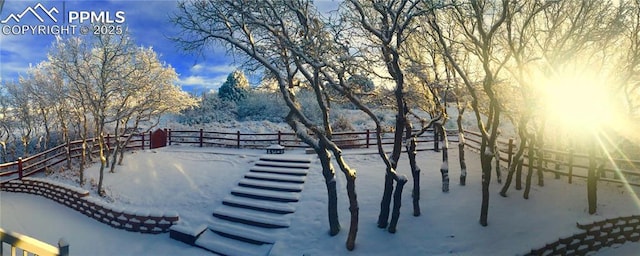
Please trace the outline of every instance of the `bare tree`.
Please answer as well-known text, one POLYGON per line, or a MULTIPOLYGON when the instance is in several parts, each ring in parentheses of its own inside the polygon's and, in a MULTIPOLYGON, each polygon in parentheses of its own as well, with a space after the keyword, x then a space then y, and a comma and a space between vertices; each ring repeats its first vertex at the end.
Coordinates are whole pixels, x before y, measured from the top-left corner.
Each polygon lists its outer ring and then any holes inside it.
POLYGON ((115 123, 114 135, 115 139, 110 172, 115 172, 115 166, 116 162, 121 165, 124 158, 125 147, 130 141, 133 134, 124 134, 130 131, 137 131, 142 122, 148 122, 148 126, 142 131, 143 135, 156 127, 162 114, 167 113, 176 113, 195 104, 195 100, 173 83, 177 80, 177 75, 174 69, 161 63, 153 49, 140 47, 134 50, 135 62, 130 64, 130 68, 135 70, 122 86, 117 97, 112 104, 112 114, 108 123, 115 123))
POLYGON ((501 107, 497 90, 499 83, 499 74, 507 58, 498 54, 499 50, 495 43, 498 34, 503 30, 503 26, 507 16, 507 10, 511 2, 507 0, 497 2, 487 1, 471 1, 467 3, 459 3, 455 0, 451 8, 445 9, 443 14, 432 15, 430 24, 434 30, 444 51, 445 55, 462 79, 472 99, 471 103, 482 138, 480 148, 480 154, 482 170, 482 200, 480 216, 480 224, 484 226, 488 225, 489 187, 491 179, 492 161, 495 156, 496 141, 498 136, 498 127, 500 123, 501 107), (462 47, 470 51, 481 67, 480 74, 475 74, 481 78, 481 87, 477 86, 471 76, 471 70, 465 70, 454 57, 450 48, 462 47), (453 35, 447 35, 442 31, 443 24, 438 21, 438 15, 451 15, 464 40, 460 42, 449 40, 454 38, 453 35), (481 104, 485 98, 488 102, 485 113, 487 117, 485 122, 482 115, 483 111, 481 104))
POLYGON ((3 163, 9 161, 8 152, 8 145, 10 141, 12 132, 11 125, 13 117, 9 111, 10 107, 8 95, 5 93, 6 89, 3 85, 0 89, 0 149, 2 150, 2 154, 0 156, 3 163))
MULTIPOLYGON (((105 141, 106 125, 114 122, 119 123, 122 114, 118 107, 127 106, 144 99, 134 97, 126 92, 144 88, 138 87, 142 82, 150 83, 155 74, 149 72, 148 65, 155 65, 151 63, 144 65, 139 57, 140 48, 135 46, 128 35, 112 35, 102 34, 97 36, 89 36, 81 38, 72 38, 65 40, 58 40, 51 51, 50 62, 66 79, 70 88, 69 92, 75 96, 73 105, 84 110, 76 113, 84 130, 82 138, 86 141, 88 130, 87 119, 93 120, 94 135, 97 139, 97 143, 100 162, 100 174, 97 187, 98 191, 103 196, 105 192, 103 188, 104 170, 108 165, 108 156, 111 151, 105 141)), ((145 91, 136 93, 143 93, 138 97, 144 97, 145 91)), ((166 85, 166 80, 160 82, 166 85)), ((82 149, 86 149, 85 142, 82 149)))
POLYGON ((336 179, 329 152, 331 151, 347 180, 347 189, 351 222, 346 244, 347 249, 354 250, 357 231, 359 210, 355 188, 356 171, 349 167, 342 156, 342 151, 332 140, 332 132, 329 117, 329 99, 321 74, 327 65, 319 61, 324 54, 326 44, 322 21, 309 1, 286 1, 282 2, 262 1, 248 1, 241 3, 223 0, 219 1, 185 2, 180 3, 178 13, 173 17, 173 21, 183 32, 176 40, 185 50, 200 51, 216 42, 225 45, 228 51, 236 52, 247 59, 247 65, 255 65, 266 70, 277 83, 280 92, 289 110, 286 120, 300 139, 314 149, 320 160, 329 198, 328 211, 330 234, 334 235, 339 232, 340 226, 338 221, 336 179), (315 123, 302 112, 303 105, 296 98, 297 87, 309 87, 315 97, 315 102, 321 111, 321 119, 319 123, 315 123))
MULTIPOLYGON (((412 126, 408 118, 409 109, 407 105, 406 95, 407 91, 407 81, 405 68, 409 62, 403 50, 406 46, 408 37, 414 32, 417 26, 416 22, 419 17, 430 12, 434 6, 427 5, 420 1, 369 1, 349 0, 348 4, 350 11, 350 19, 365 32, 364 36, 369 42, 369 50, 378 54, 372 58, 380 61, 373 66, 378 65, 384 69, 387 74, 377 76, 387 78, 393 86, 394 108, 396 112, 396 119, 394 129, 394 145, 389 158, 380 145, 379 153, 386 165, 385 183, 378 222, 378 227, 383 228, 389 227, 389 232, 395 233, 400 209, 400 198, 404 185, 409 180, 403 175, 397 174, 396 169, 401 153, 403 142, 406 138, 409 144, 407 146, 414 186, 413 195, 414 216, 421 215, 418 202, 420 189, 420 170, 415 161, 416 138, 430 126, 432 122, 426 123, 421 131, 416 134, 412 134, 412 126), (391 223, 389 226, 389 217, 392 194, 394 204, 391 216, 391 223), (394 193, 394 181, 396 186, 394 193)), ((378 126, 377 133, 380 141, 380 130, 378 126)), ((437 121, 441 116, 432 119, 431 121, 437 121)), ((376 120, 376 116, 370 115, 372 119, 376 120)), ((369 70, 374 74, 378 72, 369 70)))
POLYGON ((31 148, 33 136, 37 133, 39 122, 37 111, 33 106, 35 105, 27 89, 28 87, 24 85, 28 83, 28 79, 21 78, 19 83, 10 82, 5 84, 7 93, 9 97, 10 111, 15 118, 12 126, 13 132, 17 132, 20 137, 23 156, 29 156, 32 152, 31 148))

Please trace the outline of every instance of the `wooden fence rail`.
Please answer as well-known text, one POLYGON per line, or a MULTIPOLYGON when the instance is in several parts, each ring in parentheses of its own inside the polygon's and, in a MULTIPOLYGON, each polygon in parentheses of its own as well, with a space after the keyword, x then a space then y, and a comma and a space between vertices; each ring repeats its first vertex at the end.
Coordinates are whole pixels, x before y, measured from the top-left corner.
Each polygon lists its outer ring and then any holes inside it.
MULTIPOLYGON (((210 146, 244 148, 264 148, 273 144, 278 144, 288 148, 303 148, 308 147, 292 132, 257 133, 221 132, 198 130, 165 130, 168 145, 177 144, 195 144, 201 147, 210 146)), ((84 144, 83 140, 78 140, 54 147, 43 152, 30 156, 18 158, 16 161, 0 164, 0 183, 29 176, 39 172, 45 171, 65 162, 70 166, 72 160, 81 158, 83 147, 86 147, 87 154, 93 155, 98 154, 97 139, 91 138, 84 144)), ((375 132, 367 130, 360 132, 338 132, 333 134, 334 142, 344 149, 361 148, 368 148, 376 145, 375 132)), ((147 133, 122 135, 117 138, 111 135, 104 136, 108 152, 115 147, 117 141, 122 141, 129 139, 125 149, 144 149, 150 147, 151 132, 147 133)), ((442 139, 430 130, 418 137, 418 143, 433 143, 433 149, 437 151, 440 147, 438 142, 442 139)), ((385 132, 382 136, 382 145, 388 145, 393 144, 393 133, 385 132)), ((450 142, 457 142, 457 132, 448 132, 451 137, 450 142)))
MULTIPOLYGON (((194 144, 201 147, 210 146, 244 148, 264 148, 273 144, 278 144, 288 148, 304 148, 308 146, 300 141, 295 133, 289 132, 259 133, 221 132, 198 130, 177 130, 165 129, 168 145, 177 144, 194 144)), ((83 140, 78 140, 57 146, 40 153, 22 158, 12 162, 0 164, 0 183, 10 180, 28 176, 38 172, 44 171, 67 161, 69 165, 71 160, 80 158, 82 154, 83 140)), ((566 176, 570 184, 575 177, 585 178, 588 167, 589 158, 587 154, 570 151, 563 151, 548 149, 542 149, 541 160, 542 166, 536 166, 539 156, 524 156, 523 166, 528 167, 531 163, 535 169, 539 169, 546 172, 553 173, 557 177, 566 176)), ((600 179, 615 182, 625 182, 631 185, 640 186, 640 160, 612 159, 604 157, 596 157, 600 179), (615 163, 611 166, 606 166, 607 161, 615 163), (621 166, 627 166, 627 168, 617 168, 621 166)), ((341 147, 345 149, 360 148, 369 148, 376 145, 375 132, 368 130, 359 132, 338 132, 333 134, 334 141, 341 147)), ((119 136, 118 140, 125 140, 132 136, 125 149, 142 149, 149 148, 150 144, 151 132, 142 134, 130 134, 119 136)), ((498 139, 498 153, 501 161, 507 166, 513 161, 513 157, 517 148, 513 139, 508 140, 498 139)), ((479 150, 481 133, 465 130, 466 146, 472 149, 479 150)), ((432 143, 433 149, 437 151, 440 146, 438 142, 442 139, 430 130, 418 138, 418 143, 432 143)), ((87 140, 86 148, 88 153, 95 155, 98 151, 95 138, 87 140)), ((385 132, 382 136, 382 145, 393 145, 393 133, 385 132)), ((106 135, 105 140, 110 151, 115 146, 116 138, 111 135, 106 135)), ((451 142, 458 142, 457 131, 447 131, 451 142)))
MULTIPOLYGON (((20 179, 34 174, 40 172, 48 170, 66 161, 70 165, 72 160, 79 159, 82 155, 84 140, 77 140, 57 146, 31 156, 19 157, 16 161, 0 164, 0 184, 15 179, 20 179)), ((149 134, 131 134, 127 135, 119 136, 122 141, 131 136, 133 136, 126 146, 126 149, 143 149, 148 148, 149 142, 149 134)), ((98 153, 97 140, 94 138, 86 140, 86 153, 94 155, 98 153)), ((107 145, 107 150, 111 151, 115 147, 116 139, 113 135, 108 135, 104 137, 107 145)))
MULTIPOLYGON (((246 148, 263 148, 273 144, 278 144, 290 148, 304 148, 308 147, 292 132, 259 133, 223 132, 205 131, 201 130, 168 130, 168 145, 179 144, 195 144, 200 147, 211 146, 227 147, 246 148)), ((333 133, 333 141, 339 146, 345 149, 360 148, 368 148, 376 145, 375 132, 368 130, 359 132, 339 132, 333 133)), ((434 149, 437 149, 439 140, 431 130, 418 137, 418 143, 434 143, 434 149)), ((388 145, 393 144, 393 132, 385 132, 382 136, 382 145, 388 145)), ((457 137, 457 132, 446 132, 452 137, 451 142, 458 142, 457 137)))
MULTIPOLYGON (((553 173, 556 178, 566 176, 569 183, 576 177, 586 179, 589 166, 589 161, 595 161, 597 163, 597 171, 599 174, 599 180, 617 183, 624 183, 635 186, 640 186, 640 160, 621 159, 611 158, 604 156, 599 156, 591 157, 586 153, 579 153, 573 150, 565 151, 543 148, 534 148, 533 152, 540 152, 530 156, 526 153, 524 154, 523 165, 525 168, 531 165, 534 170, 539 170, 549 173, 553 173)), ((497 147, 500 160, 506 166, 510 165, 517 149, 513 139, 507 140, 499 139, 497 147)), ((479 132, 465 130, 465 145, 472 149, 480 151, 481 135, 479 132)), ((526 147, 524 152, 529 152, 526 147)))
POLYGON ((17 255, 17 252, 22 251, 21 255, 31 255, 54 256, 65 256, 69 255, 69 244, 62 239, 59 240, 57 247, 40 241, 31 237, 17 233, 3 230, 5 229, 0 228, 0 255, 5 255, 3 251, 5 243, 10 246, 10 255, 17 255))

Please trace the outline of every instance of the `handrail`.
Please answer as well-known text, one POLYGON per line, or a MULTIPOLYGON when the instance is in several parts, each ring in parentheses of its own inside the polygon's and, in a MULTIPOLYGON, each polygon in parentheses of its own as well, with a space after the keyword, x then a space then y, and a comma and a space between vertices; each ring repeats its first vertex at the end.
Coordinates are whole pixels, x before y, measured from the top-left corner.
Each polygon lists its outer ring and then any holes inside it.
POLYGON ((2 251, 5 243, 11 246, 11 255, 16 255, 16 250, 19 249, 36 255, 47 256, 69 256, 69 245, 64 239, 60 239, 57 247, 28 236, 19 233, 8 231, 3 230, 5 229, 0 228, 0 239, 2 243, 0 245, 0 254, 4 255, 2 251))

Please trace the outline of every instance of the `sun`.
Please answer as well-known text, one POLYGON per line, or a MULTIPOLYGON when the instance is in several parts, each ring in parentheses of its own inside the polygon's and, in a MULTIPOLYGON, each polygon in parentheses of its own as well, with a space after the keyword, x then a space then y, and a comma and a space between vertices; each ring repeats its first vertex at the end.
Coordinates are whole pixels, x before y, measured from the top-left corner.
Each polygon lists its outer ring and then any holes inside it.
POLYGON ((612 100, 612 93, 605 80, 596 75, 588 74, 575 75, 558 75, 548 80, 544 86, 544 91, 542 105, 549 121, 553 122, 557 127, 572 132, 580 133, 597 131, 606 126, 615 125, 612 123, 617 112, 612 100))

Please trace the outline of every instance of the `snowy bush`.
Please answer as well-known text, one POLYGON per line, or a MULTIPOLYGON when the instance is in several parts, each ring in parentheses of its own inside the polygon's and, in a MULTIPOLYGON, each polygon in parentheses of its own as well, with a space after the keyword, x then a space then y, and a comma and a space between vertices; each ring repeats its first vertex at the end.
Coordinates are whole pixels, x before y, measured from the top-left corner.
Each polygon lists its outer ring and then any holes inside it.
POLYGON ((331 127, 333 131, 338 132, 353 131, 355 130, 351 123, 351 121, 347 117, 343 115, 339 115, 336 119, 332 124, 331 127))
POLYGON ((237 109, 238 119, 241 121, 260 121, 265 120, 273 122, 283 122, 285 117, 288 112, 288 108, 282 98, 281 94, 277 92, 272 92, 252 91, 247 94, 247 97, 237 103, 237 109))
POLYGON ((235 102, 227 101, 222 99, 216 94, 204 94, 203 98, 198 106, 189 109, 182 112, 182 115, 178 117, 178 122, 189 125, 204 124, 214 122, 224 122, 236 119, 237 111, 235 102))
POLYGON ((322 112, 319 107, 314 94, 308 90, 300 90, 296 95, 297 99, 300 103, 302 105, 302 109, 305 116, 314 122, 320 124, 322 121, 322 112))

